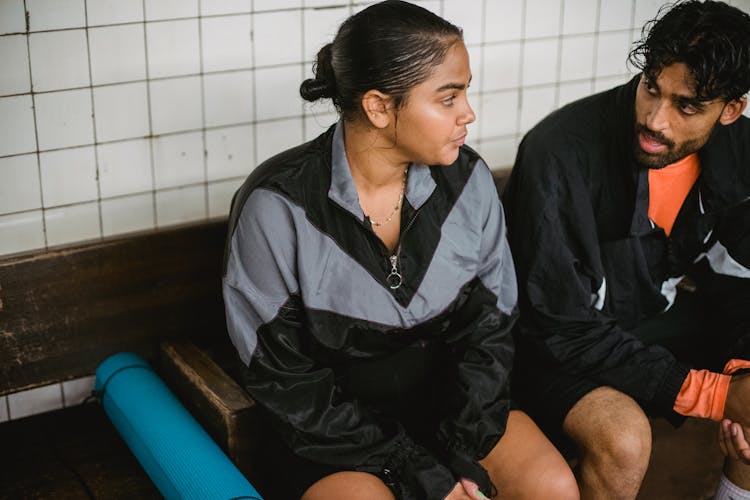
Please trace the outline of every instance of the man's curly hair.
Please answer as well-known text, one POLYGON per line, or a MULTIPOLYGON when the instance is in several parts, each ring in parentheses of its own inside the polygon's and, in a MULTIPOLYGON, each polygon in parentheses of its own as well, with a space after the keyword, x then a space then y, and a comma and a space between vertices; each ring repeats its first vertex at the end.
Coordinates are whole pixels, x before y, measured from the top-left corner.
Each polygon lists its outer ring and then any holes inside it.
POLYGON ((685 63, 695 79, 697 98, 703 101, 718 99, 728 102, 743 97, 750 89, 750 15, 722 2, 689 0, 676 3, 661 9, 656 18, 650 21, 643 27, 641 40, 635 43, 629 55, 629 62, 644 73, 649 80, 655 81, 662 70, 674 63, 685 63))

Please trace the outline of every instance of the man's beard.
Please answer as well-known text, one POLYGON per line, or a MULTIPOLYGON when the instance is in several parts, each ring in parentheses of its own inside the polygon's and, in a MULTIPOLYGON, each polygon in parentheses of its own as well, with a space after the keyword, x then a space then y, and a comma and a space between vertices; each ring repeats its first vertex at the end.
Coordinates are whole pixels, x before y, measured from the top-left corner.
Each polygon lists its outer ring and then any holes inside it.
POLYGON ((677 145, 659 132, 652 131, 644 125, 636 124, 635 131, 634 146, 634 155, 636 163, 641 166, 651 169, 661 169, 676 162, 697 151, 704 145, 707 139, 693 139, 677 145), (667 150, 663 153, 659 154, 651 154, 647 153, 641 149, 638 139, 640 133, 667 146, 667 150))

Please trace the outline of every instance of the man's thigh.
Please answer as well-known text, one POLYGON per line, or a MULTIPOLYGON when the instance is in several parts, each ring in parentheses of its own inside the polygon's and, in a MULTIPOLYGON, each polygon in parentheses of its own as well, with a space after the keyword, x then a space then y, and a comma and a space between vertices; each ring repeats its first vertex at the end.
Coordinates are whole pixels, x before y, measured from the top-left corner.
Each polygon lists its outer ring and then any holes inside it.
MULTIPOLYGON (((573 407, 585 396, 604 385, 593 379, 571 375, 540 359, 520 340, 513 373, 513 397, 523 410, 529 414, 551 440, 567 455, 572 450, 572 444, 563 430, 563 422, 573 407)), ((632 332, 647 345, 658 344, 668 349, 682 362, 704 368, 717 369, 722 359, 717 352, 719 344, 715 342, 716 338, 706 326, 708 318, 706 308, 698 294, 692 292, 680 291, 672 308, 656 317, 641 322, 632 332)), ((674 414, 668 416, 676 422, 674 414)))
POLYGON ((517 355, 512 377, 513 399, 533 420, 562 453, 567 456, 572 456, 575 446, 563 431, 563 422, 571 409, 587 394, 596 389, 602 385, 586 378, 571 376, 549 364, 535 359, 527 353, 522 357, 517 355))

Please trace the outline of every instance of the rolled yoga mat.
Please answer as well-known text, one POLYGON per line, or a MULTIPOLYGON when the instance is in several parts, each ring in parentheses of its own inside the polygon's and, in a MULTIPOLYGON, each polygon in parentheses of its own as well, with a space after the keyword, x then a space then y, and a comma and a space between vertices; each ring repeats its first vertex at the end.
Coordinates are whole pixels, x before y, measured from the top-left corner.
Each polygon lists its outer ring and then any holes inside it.
POLYGON ((135 354, 122 352, 111 356, 100 364, 96 371, 95 393, 99 398, 107 415, 163 496, 168 499, 222 500, 239 499, 262 499, 259 494, 200 425, 182 405, 145 360, 135 354))

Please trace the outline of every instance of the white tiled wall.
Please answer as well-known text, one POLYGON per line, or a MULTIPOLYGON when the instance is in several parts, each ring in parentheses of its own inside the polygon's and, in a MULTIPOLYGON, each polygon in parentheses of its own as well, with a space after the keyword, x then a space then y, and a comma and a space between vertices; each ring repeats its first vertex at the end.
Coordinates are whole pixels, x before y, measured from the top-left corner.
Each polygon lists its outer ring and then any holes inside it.
MULTIPOLYGON (((311 63, 319 47, 331 39, 342 20, 369 2, 349 0, 19 0, 0 0, 0 255, 227 214, 232 193, 254 166, 281 150, 316 136, 336 119, 330 105, 304 103, 298 96, 299 83, 311 74, 311 63)), ((511 166, 520 136, 549 111, 577 98, 626 81, 631 76, 625 63, 627 51, 644 21, 653 17, 665 0, 426 0, 417 2, 463 27, 472 59, 473 79, 471 96, 479 120, 471 127, 469 141, 494 168, 511 166)), ((61 406, 77 399, 65 393, 91 384, 89 380, 0 398, 0 421, 61 406)), ((750 0, 730 0, 734 4, 750 13, 750 0)))

